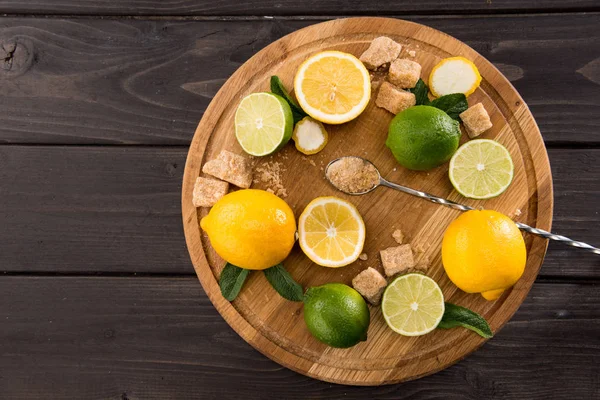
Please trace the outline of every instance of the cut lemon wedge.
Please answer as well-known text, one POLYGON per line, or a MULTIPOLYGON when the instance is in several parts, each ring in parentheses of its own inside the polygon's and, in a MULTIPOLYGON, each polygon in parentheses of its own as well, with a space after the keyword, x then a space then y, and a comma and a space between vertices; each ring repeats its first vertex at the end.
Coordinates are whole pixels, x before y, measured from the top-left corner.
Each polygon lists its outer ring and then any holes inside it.
POLYGON ((306 155, 312 155, 318 153, 325 147, 328 142, 328 135, 322 123, 310 117, 305 117, 297 123, 294 129, 292 137, 295 143, 297 150, 306 155))
POLYGON ((426 276, 412 273, 398 277, 387 287, 383 295, 382 306, 382 311, 385 321, 392 330, 404 336, 419 336, 433 331, 439 324, 443 316, 445 309, 444 296, 438 284, 432 279, 426 276))
POLYGON ((310 202, 301 215, 299 219, 298 229, 300 246, 304 253, 315 263, 322 266, 335 268, 347 265, 355 261, 362 252, 365 239, 365 226, 363 220, 355 206, 344 200, 334 197, 319 197, 310 202))
POLYGON ((482 78, 476 66, 469 60, 463 57, 452 57, 441 60, 432 70, 429 79, 429 86, 432 93, 435 97, 440 97, 448 94, 459 93, 464 93, 467 97, 474 92, 479 86, 482 78))
POLYGON ((300 66, 295 76, 294 85, 295 94, 302 109, 316 120, 331 124, 339 124, 347 122, 359 116, 365 109, 370 99, 371 87, 369 73, 361 61, 351 54, 335 51, 325 51, 313 55, 300 66))

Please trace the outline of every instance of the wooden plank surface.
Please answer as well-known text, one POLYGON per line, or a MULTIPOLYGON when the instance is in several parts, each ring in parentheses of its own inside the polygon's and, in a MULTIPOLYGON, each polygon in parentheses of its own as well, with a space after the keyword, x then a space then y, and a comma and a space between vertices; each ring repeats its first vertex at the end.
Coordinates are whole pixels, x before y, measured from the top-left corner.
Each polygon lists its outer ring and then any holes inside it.
MULTIPOLYGON (((193 273, 181 228, 180 199, 181 183, 187 148, 144 147, 0 146, 0 224, 4 229, 0 229, 0 271, 93 273, 98 272, 177 273, 193 273)), ((597 245, 600 245, 600 230, 592 228, 600 223, 597 200, 600 192, 600 149, 579 150, 551 149, 549 154, 554 180, 555 198, 554 231, 597 245)), ((599 277, 598 258, 585 252, 552 244, 540 274, 547 276, 599 277)))
MULTIPOLYGON (((0 18, 0 143, 187 145, 206 106, 226 78, 256 51, 285 34, 323 19, 252 18, 226 21, 222 18, 165 18, 158 15, 268 15, 413 14, 409 19, 440 29, 466 42, 494 63, 505 73, 529 104, 549 146, 555 186, 555 231, 599 245, 598 222, 600 68, 599 11, 596 0, 535 0, 371 2, 325 0, 304 2, 250 0, 236 3, 225 1, 1 0, 0 13, 37 14, 40 18, 0 18), (152 19, 45 18, 43 14, 95 15, 153 15, 152 19), (586 14, 512 15, 518 12, 590 11, 586 14), (426 17, 414 15, 504 13, 511 15, 426 17)), ((378 388, 353 388, 323 383, 286 370, 253 350, 230 329, 203 294, 196 278, 0 277, 0 397, 10 399, 62 399, 237 398, 333 398, 590 399, 600 397, 598 258, 551 243, 539 281, 511 322, 482 349, 450 369, 412 383, 378 388)), ((186 147, 89 147, 1 146, 0 151, 0 266, 0 271, 21 274, 141 273, 193 274, 182 234, 178 200, 186 147)))
POLYGON ((240 339, 221 318, 204 295, 196 278, 55 278, 3 277, 0 281, 0 321, 0 385, 4 398, 13 400, 26 399, 185 399, 189 398, 210 399, 236 398, 255 399, 362 399, 366 397, 381 399, 490 399, 495 398, 534 399, 593 399, 599 394, 598 370, 600 342, 600 314, 596 306, 600 301, 598 285, 536 283, 523 306, 499 334, 475 353, 456 365, 435 375, 405 384, 372 388, 353 388, 316 381, 281 367, 260 354, 240 339))
MULTIPOLYGON (((0 73, 0 142, 11 143, 184 145, 189 143, 195 128, 209 102, 223 82, 245 61, 260 49, 283 35, 319 21, 278 19, 238 21, 200 21, 107 19, 2 18, 0 22, 0 41, 5 61, 0 73)), ((600 34, 597 28, 600 18, 600 13, 529 16, 410 17, 410 19, 439 29, 467 43, 501 69, 516 87, 529 105, 548 144, 599 143, 600 107, 600 34)))
POLYGON ((438 0, 406 1, 391 0, 365 1, 308 0, 302 2, 291 0, 247 0, 236 2, 224 0, 202 0, 198 1, 188 0, 127 0, 123 1, 113 0, 55 0, 51 1, 33 0, 1 0, 0 5, 0 13, 104 15, 273 15, 355 15, 428 13, 432 14, 465 13, 491 13, 495 12, 577 10, 581 11, 598 9, 598 4, 593 0, 571 0, 567 2, 555 0, 458 0, 450 2, 438 0))
POLYGON ((3 271, 102 272, 148 272, 193 273, 181 226, 180 197, 181 183, 187 148, 90 147, 0 146, 0 178, 4 183, 0 189, 1 243, 0 264, 3 271))

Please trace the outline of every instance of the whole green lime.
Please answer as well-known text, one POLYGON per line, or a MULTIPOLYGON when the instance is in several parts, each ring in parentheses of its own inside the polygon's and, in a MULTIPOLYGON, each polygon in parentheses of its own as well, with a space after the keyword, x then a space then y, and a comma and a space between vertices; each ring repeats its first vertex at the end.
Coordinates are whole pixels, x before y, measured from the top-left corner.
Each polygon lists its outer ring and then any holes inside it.
POLYGON ((367 339, 367 332, 370 320, 370 314, 368 306, 360 294, 352 288, 346 285, 338 283, 332 283, 310 288, 305 292, 304 305, 304 318, 307 326, 312 335, 322 342, 330 346, 340 348, 347 348, 367 339))
POLYGON ((388 137, 386 143, 399 163, 406 168, 413 170, 427 170, 438 166, 448 161, 457 150, 461 133, 458 121, 453 120, 445 111, 429 106, 416 106, 407 109, 396 115, 390 123, 388 137))

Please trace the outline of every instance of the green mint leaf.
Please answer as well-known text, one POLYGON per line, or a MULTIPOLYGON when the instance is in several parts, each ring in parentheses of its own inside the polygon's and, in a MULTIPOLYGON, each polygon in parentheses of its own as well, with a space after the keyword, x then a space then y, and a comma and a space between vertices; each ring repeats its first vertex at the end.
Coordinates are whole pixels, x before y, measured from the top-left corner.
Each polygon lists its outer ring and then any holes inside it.
POLYGON ((295 124, 305 117, 308 116, 291 96, 284 86, 282 82, 278 76, 271 76, 270 84, 271 92, 275 94, 280 96, 286 100, 290 106, 292 112, 294 123, 295 124))
POLYGON ((440 109, 446 112, 449 116, 455 120, 459 121, 459 114, 467 110, 468 106, 467 100, 466 96, 462 93, 455 93, 453 94, 449 94, 438 98, 432 101, 429 105, 436 108, 440 109))
POLYGON ((445 302, 445 311, 442 319, 437 328, 448 329, 456 327, 463 327, 473 331, 485 338, 491 338, 493 334, 489 325, 483 317, 477 313, 469 309, 451 303, 445 302))
POLYGON ((224 268, 221 274, 219 282, 220 287, 222 295, 229 301, 233 301, 239 293, 249 273, 249 270, 240 268, 232 264, 227 263, 224 268))
POLYGON ((291 276, 285 269, 281 263, 263 271, 268 281, 279 294, 284 298, 291 301, 295 301, 299 302, 303 301, 303 289, 291 276))
POLYGON ((410 90, 414 95, 415 93, 416 101, 416 105, 429 105, 428 91, 429 91, 428 87, 422 79, 419 79, 414 88, 410 89, 410 90))

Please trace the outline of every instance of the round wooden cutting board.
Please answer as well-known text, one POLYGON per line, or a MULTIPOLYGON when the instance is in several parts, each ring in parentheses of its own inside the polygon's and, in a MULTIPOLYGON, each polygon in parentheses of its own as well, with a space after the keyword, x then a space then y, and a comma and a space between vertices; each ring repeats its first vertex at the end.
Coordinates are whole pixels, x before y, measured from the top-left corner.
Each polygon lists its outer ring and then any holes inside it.
MULTIPOLYGON (((457 194, 448 180, 448 164, 427 172, 409 171, 398 165, 385 145, 388 125, 394 115, 374 106, 375 92, 365 112, 355 120, 339 126, 327 126, 330 142, 318 155, 304 156, 297 151, 292 142, 276 155, 255 159, 255 171, 266 165, 281 169, 281 179, 287 195, 282 195, 298 217, 310 200, 320 196, 338 196, 355 204, 365 220, 367 231, 365 251, 369 258, 338 269, 324 268, 312 263, 296 245, 283 265, 304 288, 331 282, 350 284, 355 275, 369 266, 381 270, 379 251, 395 244, 392 233, 400 228, 420 259, 426 257, 431 261, 428 275, 439 283, 447 301, 470 308, 485 316, 495 333, 508 321, 526 297, 542 264, 547 244, 542 238, 525 235, 528 257, 525 273, 515 286, 495 301, 486 301, 478 294, 467 294, 457 289, 446 276, 442 265, 440 248, 444 230, 459 212, 386 188, 380 188, 364 196, 347 196, 333 189, 324 179, 324 166, 332 159, 346 155, 358 155, 370 159, 389 180, 472 206, 497 210, 532 226, 550 230, 553 202, 551 171, 543 141, 532 115, 519 95, 505 77, 489 62, 468 46, 442 32, 414 23, 388 18, 349 18, 320 23, 295 32, 271 44, 247 61, 225 84, 212 101, 197 129, 189 151, 183 183, 182 208, 186 240, 193 264, 202 285, 213 304, 233 329, 252 346, 278 363, 303 374, 329 382, 357 385, 380 385, 415 379, 438 371, 458 361, 484 343, 484 339, 465 329, 438 330, 422 337, 402 337, 388 328, 378 307, 372 307, 368 340, 348 349, 329 348, 312 337, 304 324, 302 304, 285 300, 274 291, 260 271, 252 273, 237 299, 231 303, 221 296, 218 279, 225 262, 213 251, 207 236, 199 229, 199 221, 209 210, 192 206, 192 194, 195 178, 200 176, 203 163, 216 157, 223 148, 244 155, 235 138, 233 117, 239 101, 250 93, 269 90, 269 78, 276 74, 290 90, 296 69, 309 56, 319 51, 333 49, 360 55, 374 38, 385 35, 404 45, 401 56, 411 58, 422 64, 424 79, 438 61, 449 56, 463 56, 477 64, 483 78, 480 88, 468 98, 470 106, 482 101, 491 116, 494 127, 480 137, 499 141, 510 150, 515 166, 515 176, 510 188, 497 198, 486 201, 469 200, 457 194), (416 53, 413 59, 407 51, 416 53)), ((270 186, 259 179, 252 187, 266 189, 270 186)), ((462 143, 468 139, 463 132, 462 143)))

